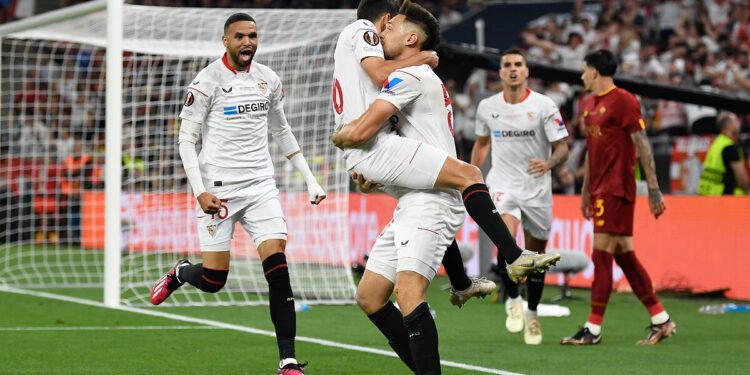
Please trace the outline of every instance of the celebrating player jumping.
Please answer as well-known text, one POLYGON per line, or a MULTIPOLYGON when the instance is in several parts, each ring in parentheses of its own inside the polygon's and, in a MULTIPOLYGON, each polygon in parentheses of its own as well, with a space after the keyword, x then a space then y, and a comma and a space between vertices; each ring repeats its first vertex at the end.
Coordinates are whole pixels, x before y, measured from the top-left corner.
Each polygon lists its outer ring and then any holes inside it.
POLYGON ((273 179, 274 171, 267 143, 269 129, 282 152, 305 178, 311 204, 319 204, 326 196, 311 172, 287 121, 283 108, 284 92, 278 75, 266 66, 252 61, 258 46, 258 30, 255 20, 247 14, 237 13, 227 18, 222 38, 226 53, 202 70, 190 84, 180 117, 182 121, 179 139, 179 150, 187 176, 198 202, 196 211, 202 263, 193 264, 182 258, 153 288, 150 301, 156 305, 162 303, 172 292, 187 282, 205 292, 216 293, 226 284, 230 262, 230 245, 236 222, 240 222, 255 242, 269 287, 268 297, 281 360, 277 374, 290 375, 304 374, 302 366, 297 363, 295 355, 296 321, 293 296, 285 253, 287 230, 277 188, 273 179), (197 156, 195 143, 202 138, 202 152, 197 156))

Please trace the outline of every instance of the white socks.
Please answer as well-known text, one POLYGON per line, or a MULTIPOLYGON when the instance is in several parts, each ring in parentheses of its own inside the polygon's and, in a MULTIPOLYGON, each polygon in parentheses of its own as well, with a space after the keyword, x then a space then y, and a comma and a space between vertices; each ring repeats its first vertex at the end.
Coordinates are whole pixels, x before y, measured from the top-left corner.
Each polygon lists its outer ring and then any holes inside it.
POLYGON ((584 328, 588 328, 591 333, 596 336, 599 336, 601 333, 601 325, 598 325, 587 321, 584 326, 584 328))
POLYGON ((289 364, 298 364, 297 360, 294 358, 286 358, 282 360, 281 359, 279 367, 280 369, 289 364))
POLYGON ((652 324, 657 325, 663 324, 669 320, 669 316, 666 311, 663 311, 653 316, 652 315, 651 320, 652 324))

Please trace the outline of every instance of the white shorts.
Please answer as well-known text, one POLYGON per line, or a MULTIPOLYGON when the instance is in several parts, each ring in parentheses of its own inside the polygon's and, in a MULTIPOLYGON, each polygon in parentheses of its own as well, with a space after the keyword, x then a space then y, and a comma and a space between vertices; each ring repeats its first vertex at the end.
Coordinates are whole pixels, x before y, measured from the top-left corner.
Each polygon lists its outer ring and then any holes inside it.
POLYGON ((461 200, 443 193, 413 192, 402 197, 394 212, 393 219, 383 230, 375 243, 367 261, 366 269, 376 273, 395 283, 397 273, 403 271, 415 271, 431 282, 441 264, 444 253, 458 233, 465 217, 465 211, 461 200))
POLYGON ((401 137, 396 135, 389 134, 382 136, 370 151, 370 155, 350 168, 349 172, 353 171, 361 174, 366 178, 380 184, 397 186, 412 189, 429 189, 433 188, 444 163, 448 156, 446 152, 435 147, 413 139, 401 137))
POLYGON ((499 214, 509 214, 520 220, 524 230, 529 232, 532 237, 541 240, 548 240, 551 229, 552 219, 552 206, 530 206, 528 201, 524 201, 518 198, 515 194, 501 191, 490 188, 490 194, 495 204, 499 214))
POLYGON ((219 187, 207 186, 207 191, 223 201, 219 213, 212 215, 205 214, 198 203, 196 206, 196 214, 201 252, 210 252, 229 251, 235 228, 235 223, 239 221, 245 230, 255 242, 256 248, 265 241, 271 239, 278 239, 287 240, 287 230, 286 223, 280 203, 279 192, 272 177, 261 181, 257 181, 231 184, 219 187))

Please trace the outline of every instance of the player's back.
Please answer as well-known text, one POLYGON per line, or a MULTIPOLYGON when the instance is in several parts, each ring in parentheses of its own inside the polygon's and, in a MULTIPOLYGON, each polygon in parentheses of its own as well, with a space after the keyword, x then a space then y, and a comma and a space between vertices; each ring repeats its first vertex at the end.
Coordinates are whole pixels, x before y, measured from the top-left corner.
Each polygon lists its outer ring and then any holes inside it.
POLYGON ((540 179, 528 173, 529 161, 533 158, 544 160, 551 156, 551 142, 565 138, 568 134, 557 107, 551 99, 528 88, 526 95, 519 103, 508 103, 503 91, 481 101, 477 107, 476 126, 478 135, 491 137, 491 147, 492 167, 487 176, 487 183, 492 189, 515 194, 518 198, 529 201, 531 205, 552 205, 551 184, 551 171, 546 172, 540 179))
POLYGON ((642 118, 638 101, 632 94, 623 89, 616 87, 602 94, 593 94, 585 99, 583 108, 589 161, 590 185, 591 194, 607 194, 626 197, 630 199, 635 199, 635 186, 634 167, 636 160, 636 150, 630 134, 645 128, 642 118))
MULTIPOLYGON (((339 36, 334 54, 334 72, 332 94, 332 104, 334 112, 336 130, 360 117, 377 97, 379 88, 372 83, 369 76, 361 65, 361 61, 368 57, 384 57, 381 43, 377 30, 372 22, 360 19, 352 23, 343 29, 339 36)), ((347 161, 347 168, 368 156, 367 151, 373 145, 369 143, 362 147, 344 150, 347 161)), ((376 142, 376 135, 371 142, 376 142)))
MULTIPOLYGON (((401 135, 410 138, 419 140, 445 151, 452 157, 456 157, 456 152, 452 122, 453 118, 451 100, 441 80, 428 65, 421 65, 408 67, 397 70, 389 77, 389 81, 384 85, 383 92, 394 91, 399 84, 414 84, 418 85, 419 96, 398 111, 396 127, 401 135)), ((414 95, 417 93, 413 92, 407 95, 414 95)))
MULTIPOLYGON (((451 102, 443 83, 428 65, 419 65, 396 70, 390 75, 381 92, 379 98, 387 100, 400 109, 395 116, 395 127, 401 136, 417 140, 446 152, 450 157, 456 157, 456 153, 452 123, 453 118, 451 102)), ((460 194, 453 189, 410 190, 403 187, 396 190, 400 201, 432 199, 437 196, 446 202, 460 206, 460 194)), ((387 135, 382 142, 389 141, 387 135)), ((463 212, 462 207, 455 212, 463 212)))

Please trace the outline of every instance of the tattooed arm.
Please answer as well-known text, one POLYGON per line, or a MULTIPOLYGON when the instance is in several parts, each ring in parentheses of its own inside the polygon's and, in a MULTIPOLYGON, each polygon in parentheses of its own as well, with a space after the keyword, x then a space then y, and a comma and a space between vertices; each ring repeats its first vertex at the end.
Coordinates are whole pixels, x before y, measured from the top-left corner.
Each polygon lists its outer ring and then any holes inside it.
POLYGON ((641 168, 645 175, 648 188, 649 203, 650 211, 657 219, 663 213, 666 208, 662 195, 660 191, 655 171, 655 164, 652 152, 644 129, 630 134, 631 138, 635 144, 639 154, 641 168))
POLYGON ((549 159, 543 161, 535 158, 531 159, 528 166, 527 171, 536 178, 543 176, 548 170, 552 169, 567 160, 569 152, 567 142, 567 138, 552 142, 553 151, 549 159))

